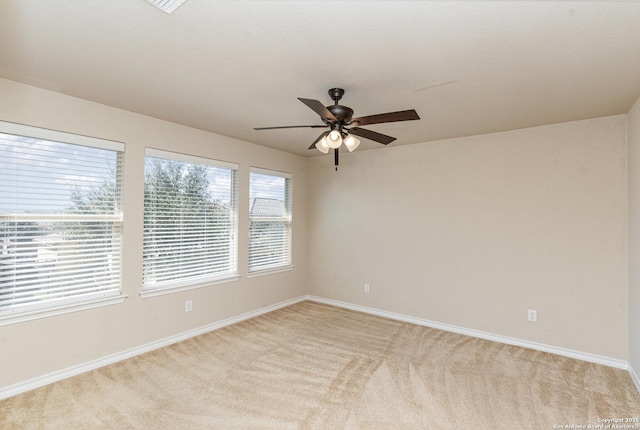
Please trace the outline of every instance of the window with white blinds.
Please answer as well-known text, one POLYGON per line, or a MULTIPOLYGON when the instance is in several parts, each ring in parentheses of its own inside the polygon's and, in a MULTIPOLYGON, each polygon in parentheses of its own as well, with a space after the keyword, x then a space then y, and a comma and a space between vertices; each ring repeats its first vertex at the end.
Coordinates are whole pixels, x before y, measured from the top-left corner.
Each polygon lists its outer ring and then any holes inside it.
POLYGON ((260 169, 252 168, 250 174, 250 213, 249 242, 249 273, 282 268, 291 266, 291 228, 292 188, 292 176, 289 174, 260 169))
POLYGON ((120 295, 121 274, 122 170, 124 144, 10 123, 1 122, 0 130, 0 320, 79 304, 91 303, 120 295))
POLYGON ((143 290, 173 289, 196 285, 237 276, 237 165, 229 163, 152 149, 146 149, 145 165, 143 272, 143 290))

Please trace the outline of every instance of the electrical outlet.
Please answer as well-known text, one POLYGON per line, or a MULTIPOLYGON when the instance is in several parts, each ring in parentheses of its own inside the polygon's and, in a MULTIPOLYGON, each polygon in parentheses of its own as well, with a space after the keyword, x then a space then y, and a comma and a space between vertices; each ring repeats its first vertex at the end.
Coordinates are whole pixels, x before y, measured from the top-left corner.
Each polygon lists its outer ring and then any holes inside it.
POLYGON ((364 291, 365 293, 369 293, 370 291, 370 285, 368 284, 364 284, 364 291))
POLYGON ((533 322, 537 322, 537 311, 535 310, 528 310, 528 321, 533 322))
POLYGON ((187 300, 185 303, 185 312, 191 312, 192 310, 192 302, 191 300, 187 300))

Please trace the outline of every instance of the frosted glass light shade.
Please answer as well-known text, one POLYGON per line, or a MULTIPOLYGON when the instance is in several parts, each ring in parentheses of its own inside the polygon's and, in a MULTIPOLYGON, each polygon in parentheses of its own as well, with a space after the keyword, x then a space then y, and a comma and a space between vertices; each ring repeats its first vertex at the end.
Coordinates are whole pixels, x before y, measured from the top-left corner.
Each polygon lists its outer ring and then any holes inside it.
POLYGON ((328 135, 326 138, 327 143, 330 148, 335 149, 340 147, 342 143, 342 138, 340 132, 336 130, 332 130, 328 135))
POLYGON ((361 141, 352 135, 348 135, 344 140, 344 143, 348 150, 351 152, 357 148, 361 141))
POLYGON ((327 138, 325 135, 320 141, 316 143, 316 149, 325 154, 327 154, 328 153, 330 148, 328 144, 327 143, 327 138))

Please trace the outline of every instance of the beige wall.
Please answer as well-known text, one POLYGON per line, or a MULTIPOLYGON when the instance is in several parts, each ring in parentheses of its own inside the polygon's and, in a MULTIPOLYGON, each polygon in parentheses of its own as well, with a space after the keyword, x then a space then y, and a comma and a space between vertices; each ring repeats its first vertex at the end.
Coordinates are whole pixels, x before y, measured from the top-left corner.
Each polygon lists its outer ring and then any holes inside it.
POLYGON ((626 116, 622 115, 508 132, 346 154, 337 173, 332 166, 332 157, 313 158, 310 163, 309 248, 309 289, 315 295, 457 326, 622 360, 628 359, 626 116), (538 311, 538 323, 527 322, 527 309, 538 311), (370 283, 371 294, 363 293, 363 283, 370 283))
POLYGON ((628 147, 629 217, 629 361, 636 375, 640 376, 640 99, 638 99, 628 115, 628 147))
POLYGON ((124 303, 15 324, 0 326, 0 388, 126 350, 302 295, 306 290, 306 219, 307 179, 305 158, 78 99, 0 79, 0 120, 20 123, 125 142, 125 198, 123 290, 129 296, 124 303), (142 299, 139 295, 142 275, 143 167, 145 146, 239 163, 240 187, 239 226, 239 266, 240 280, 189 291, 142 299), (248 203, 248 182, 250 165, 293 173, 294 194, 293 255, 294 270, 280 273, 247 278, 248 203), (184 301, 193 300, 193 312, 184 313, 184 301))

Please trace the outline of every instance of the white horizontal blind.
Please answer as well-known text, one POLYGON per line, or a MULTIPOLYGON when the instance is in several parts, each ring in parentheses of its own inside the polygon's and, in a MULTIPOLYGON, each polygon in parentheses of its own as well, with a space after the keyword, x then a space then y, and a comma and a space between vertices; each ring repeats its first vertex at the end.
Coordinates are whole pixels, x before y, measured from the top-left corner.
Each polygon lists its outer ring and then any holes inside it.
POLYGON ((250 176, 250 217, 249 240, 249 272, 276 269, 291 265, 291 218, 292 196, 292 179, 291 175, 259 169, 251 169, 250 176))
POLYGON ((237 275, 237 217, 236 204, 237 194, 236 165, 156 150, 147 150, 145 162, 144 239, 143 257, 144 261, 143 286, 144 290, 178 287, 237 275))
POLYGON ((122 166, 124 144, 7 123, 0 124, 0 317, 96 300, 101 298, 119 295, 121 282, 122 166), (88 146, 68 142, 85 142, 88 146), (52 137, 59 140, 49 140, 45 137, 52 137))

